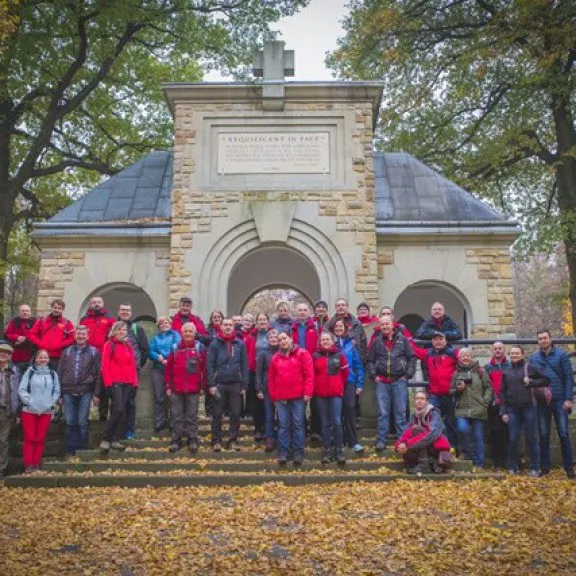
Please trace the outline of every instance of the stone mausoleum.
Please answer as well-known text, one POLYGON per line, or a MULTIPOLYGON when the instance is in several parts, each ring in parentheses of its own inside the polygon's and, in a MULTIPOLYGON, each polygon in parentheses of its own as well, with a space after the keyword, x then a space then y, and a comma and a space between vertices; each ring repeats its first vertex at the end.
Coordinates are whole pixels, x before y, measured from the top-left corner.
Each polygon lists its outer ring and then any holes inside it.
POLYGON ((35 225, 34 240, 42 250, 38 312, 46 311, 50 298, 61 297, 67 302, 66 315, 76 321, 83 313, 92 294, 101 294, 112 312, 121 301, 131 301, 137 317, 150 319, 175 311, 180 296, 191 295, 195 311, 205 318, 214 307, 237 314, 249 298, 266 287, 294 287, 312 301, 322 297, 332 306, 338 297, 346 297, 353 307, 363 300, 375 308, 388 303, 410 328, 418 325, 434 300, 441 300, 469 337, 490 337, 514 332, 514 307, 509 247, 518 234, 517 226, 467 192, 406 153, 374 153, 373 140, 383 88, 376 82, 301 82, 284 80, 293 70, 293 54, 277 43, 269 43, 258 57, 255 73, 264 79, 248 83, 190 83, 164 85, 165 96, 174 120, 174 149, 153 152, 106 181, 49 220, 35 225))

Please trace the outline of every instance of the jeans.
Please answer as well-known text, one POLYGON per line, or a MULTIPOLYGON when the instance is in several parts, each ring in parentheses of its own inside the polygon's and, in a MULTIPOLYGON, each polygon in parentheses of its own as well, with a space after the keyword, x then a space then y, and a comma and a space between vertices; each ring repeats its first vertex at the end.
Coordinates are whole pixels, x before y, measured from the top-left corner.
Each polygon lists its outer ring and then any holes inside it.
POLYGON ((356 386, 354 383, 348 382, 345 387, 344 391, 342 420, 343 420, 344 433, 345 441, 350 448, 354 447, 358 442, 357 437, 356 399, 357 397, 356 390, 356 386))
POLYGON ((51 413, 39 414, 35 414, 24 411, 21 412, 21 421, 23 433, 23 447, 22 449, 25 468, 35 467, 41 464, 44 449, 47 435, 51 424, 51 413))
POLYGON ((63 394, 63 401, 66 426, 65 453, 74 455, 77 450, 84 450, 88 448, 89 440, 89 413, 93 395, 91 391, 76 395, 67 393, 63 394))
POLYGON ((229 441, 237 441, 240 427, 240 417, 242 405, 241 385, 239 384, 222 384, 218 386, 221 395, 220 399, 214 401, 211 425, 212 433, 212 445, 222 443, 222 418, 225 406, 227 406, 230 412, 229 441))
POLYGON ((470 418, 458 417, 456 423, 462 452, 471 456, 474 465, 483 467, 485 463, 484 436, 484 421, 480 419, 470 418))
POLYGON ((155 404, 155 409, 154 413, 155 417, 155 429, 160 430, 166 426, 166 388, 164 380, 164 369, 157 368, 153 368, 151 374, 155 404))
POLYGON ((526 447, 529 459, 529 464, 530 470, 538 470, 539 466, 538 414, 538 406, 529 406, 527 407, 509 408, 508 414, 509 420, 508 424, 509 442, 509 462, 508 466, 510 470, 518 471, 519 468, 518 463, 519 457, 518 448, 522 426, 524 424, 526 447))
POLYGON ((446 434, 451 446, 456 448, 458 445, 458 439, 456 427, 456 422, 453 395, 444 395, 440 396, 434 395, 430 395, 429 401, 434 407, 439 408, 446 430, 446 434))
POLYGON ((341 419, 342 411, 342 397, 317 397, 317 403, 320 415, 322 426, 322 435, 324 452, 334 451, 335 455, 341 455, 343 451, 343 435, 341 419))
POLYGON ((181 443, 183 435, 187 436, 189 442, 198 443, 198 414, 199 396, 197 393, 179 394, 173 392, 170 398, 172 437, 173 443, 181 443))
POLYGON ((262 400, 264 408, 265 416, 265 434, 266 440, 276 440, 275 406, 268 394, 264 392, 264 399, 262 400))
POLYGON ((278 440, 279 444, 278 451, 279 458, 286 458, 292 447, 295 459, 302 459, 304 454, 305 430, 305 401, 301 398, 284 401, 279 401, 275 403, 279 424, 278 440))
POLYGON ((121 440, 123 429, 126 424, 126 410, 128 399, 134 387, 130 384, 125 384, 117 383, 107 388, 106 392, 111 401, 111 415, 106 424, 103 435, 103 440, 108 442, 121 440))
POLYGON ((574 467, 572 446, 568 426, 568 412, 563 409, 563 401, 559 400, 553 399, 549 406, 538 406, 538 422, 540 438, 540 447, 541 469, 547 471, 551 469, 550 450, 551 420, 552 414, 554 418, 557 432, 560 442, 564 469, 568 472, 572 471, 574 467))
POLYGON ((408 394, 407 389, 407 382, 404 380, 398 380, 389 384, 380 382, 376 382, 377 414, 378 412, 377 429, 377 439, 378 443, 386 444, 390 426, 390 414, 392 408, 396 426, 396 434, 399 438, 407 426, 405 415, 407 398, 408 394))
POLYGON ((130 390, 126 403, 126 412, 125 416, 126 420, 126 435, 135 433, 136 409, 136 402, 137 388, 131 385, 130 390))

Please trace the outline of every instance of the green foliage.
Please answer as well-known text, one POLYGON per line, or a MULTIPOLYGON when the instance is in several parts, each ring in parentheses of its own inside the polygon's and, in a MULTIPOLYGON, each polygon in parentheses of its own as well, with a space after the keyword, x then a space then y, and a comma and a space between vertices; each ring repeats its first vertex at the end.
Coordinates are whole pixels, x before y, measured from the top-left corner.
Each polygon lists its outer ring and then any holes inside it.
POLYGON ((549 248, 560 239, 569 240, 574 233, 573 217, 556 217, 568 207, 557 201, 563 197, 571 204, 576 186, 576 166, 573 162, 576 139, 573 122, 576 45, 576 3, 527 0, 486 0, 471 2, 457 2, 437 0, 354 0, 345 27, 345 36, 327 61, 342 77, 383 80, 384 98, 378 134, 378 146, 382 149, 408 151, 519 219, 524 226, 525 233, 519 246, 523 250, 549 248))

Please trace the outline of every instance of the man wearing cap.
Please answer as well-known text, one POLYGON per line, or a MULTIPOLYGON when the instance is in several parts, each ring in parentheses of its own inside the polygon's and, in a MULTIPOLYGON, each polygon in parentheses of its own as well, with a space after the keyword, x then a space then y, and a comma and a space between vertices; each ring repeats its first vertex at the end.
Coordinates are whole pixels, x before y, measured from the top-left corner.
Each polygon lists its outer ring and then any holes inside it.
POLYGON ((18 411, 18 390, 20 377, 18 372, 15 367, 11 365, 11 360, 13 352, 12 346, 6 342, 1 342, 0 345, 0 479, 2 479, 8 463, 8 439, 13 421, 18 411))
POLYGON ((430 404, 439 409, 446 428, 447 436, 452 447, 457 447, 457 438, 454 399, 450 393, 452 378, 456 370, 458 362, 458 351, 448 344, 446 337, 441 331, 434 331, 432 335, 432 348, 421 348, 414 344, 412 345, 416 355, 421 361, 428 374, 429 384, 430 404))

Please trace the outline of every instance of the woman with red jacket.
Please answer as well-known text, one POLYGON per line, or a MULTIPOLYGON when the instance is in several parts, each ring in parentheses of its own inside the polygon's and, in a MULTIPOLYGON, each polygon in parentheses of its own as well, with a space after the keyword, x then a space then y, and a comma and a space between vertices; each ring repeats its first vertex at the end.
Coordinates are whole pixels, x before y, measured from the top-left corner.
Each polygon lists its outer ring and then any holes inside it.
POLYGON ((339 465, 345 465, 345 458, 343 449, 342 410, 342 399, 349 374, 349 367, 345 356, 340 350, 336 348, 333 335, 329 332, 324 332, 320 338, 320 346, 314 357, 314 395, 316 399, 321 422, 324 451, 321 463, 326 465, 335 458, 339 465))
POLYGON ((194 453, 198 452, 198 413, 199 395, 204 393, 206 386, 206 350, 203 344, 196 340, 197 330, 195 324, 189 322, 182 326, 182 339, 177 348, 169 354, 165 370, 166 394, 170 399, 172 438, 169 448, 169 452, 177 452, 182 446, 182 440, 183 434, 187 435, 189 452, 194 453))
POLYGON ((112 448, 118 450, 124 450, 125 446, 119 442, 124 430, 126 417, 126 406, 132 387, 138 388, 138 375, 134 350, 128 338, 128 327, 124 321, 116 321, 110 330, 109 339, 103 346, 101 370, 101 377, 105 392, 111 400, 112 407, 111 416, 105 427, 100 449, 105 454, 112 448))
POLYGON ((301 466, 304 455, 305 429, 305 414, 306 402, 312 397, 314 384, 314 371, 312 357, 305 349, 295 346, 291 337, 283 331, 278 337, 279 345, 279 350, 271 360, 269 372, 268 391, 270 398, 275 405, 279 423, 278 444, 278 462, 281 467, 286 464, 289 451, 293 449, 295 466, 301 466))

